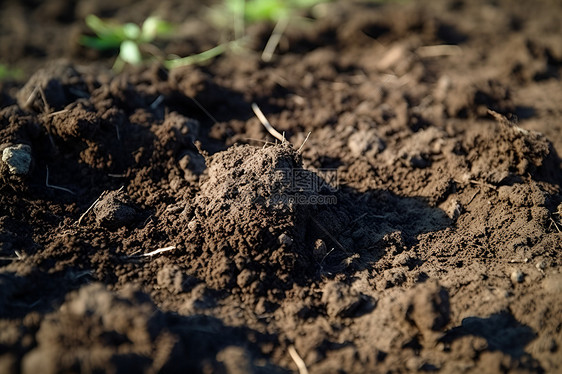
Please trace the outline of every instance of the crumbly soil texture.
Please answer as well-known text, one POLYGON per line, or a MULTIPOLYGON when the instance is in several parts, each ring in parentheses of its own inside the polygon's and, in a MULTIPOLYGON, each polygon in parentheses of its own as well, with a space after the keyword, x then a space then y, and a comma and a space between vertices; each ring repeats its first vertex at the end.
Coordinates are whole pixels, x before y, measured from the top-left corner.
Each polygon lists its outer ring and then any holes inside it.
POLYGON ((201 3, 196 1, 0 1, 0 62, 24 69, 26 80, 0 82, 0 373, 189 373, 411 373, 425 371, 448 373, 554 373, 562 371, 562 173, 559 155, 562 150, 562 4, 558 1, 491 1, 333 2, 301 14, 313 22, 296 21, 285 31, 271 61, 263 62, 260 55, 274 27, 265 23, 247 26, 248 44, 204 64, 167 70, 157 62, 115 73, 110 70, 115 55, 85 49, 78 44, 79 35, 89 32, 83 20, 87 13, 139 23, 153 13, 180 25, 175 34, 156 45, 157 55, 189 55, 211 47, 230 36, 207 23, 201 3), (286 140, 273 139, 252 112, 251 103, 256 103, 286 140))

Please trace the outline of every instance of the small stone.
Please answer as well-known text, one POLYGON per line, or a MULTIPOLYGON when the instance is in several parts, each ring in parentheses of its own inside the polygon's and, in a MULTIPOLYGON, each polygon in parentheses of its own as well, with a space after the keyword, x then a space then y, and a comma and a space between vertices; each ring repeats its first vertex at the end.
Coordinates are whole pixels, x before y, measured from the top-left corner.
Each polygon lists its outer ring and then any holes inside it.
POLYGON ((31 147, 27 145, 21 144, 13 146, 9 146, 4 149, 2 153, 2 161, 7 164, 10 174, 16 174, 25 175, 29 173, 31 163, 32 159, 31 152, 31 147))
POLYGON ((515 283, 521 283, 524 281, 525 275, 518 269, 512 272, 510 276, 512 282, 515 283))
POLYGON ((293 244, 293 240, 291 237, 284 233, 280 234, 282 235, 279 235, 278 239, 281 245, 290 246, 293 244))
POLYGON ((455 199, 451 203, 447 209, 446 213, 452 220, 456 220, 461 214, 463 209, 462 206, 459 201, 455 199))
POLYGON ((538 261, 535 266, 541 273, 545 270, 546 266, 547 266, 546 261, 542 260, 538 261))
POLYGON ((116 228, 130 224, 137 218, 137 211, 124 193, 119 190, 107 193, 94 207, 92 210, 96 217, 96 222, 101 226, 109 228, 116 228))
POLYGON ((197 230, 199 225, 197 221, 197 220, 194 219, 190 221, 187 226, 190 231, 195 231, 197 230))

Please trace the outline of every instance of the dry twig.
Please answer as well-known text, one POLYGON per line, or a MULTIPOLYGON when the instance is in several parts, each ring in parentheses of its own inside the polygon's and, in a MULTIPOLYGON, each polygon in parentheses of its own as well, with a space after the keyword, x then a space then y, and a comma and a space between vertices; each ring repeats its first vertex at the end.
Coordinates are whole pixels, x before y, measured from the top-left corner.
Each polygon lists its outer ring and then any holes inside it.
POLYGON ((49 182, 49 169, 47 165, 46 168, 46 179, 45 184, 47 188, 50 188, 55 189, 69 193, 73 195, 76 195, 76 193, 69 189, 62 187, 54 185, 51 185, 49 182))
POLYGON ((308 374, 308 371, 305 363, 301 357, 300 357, 295 348, 292 344, 288 347, 288 351, 291 357, 295 363, 299 371, 299 374, 308 374))
POLYGON ((254 112, 262 124, 267 130, 270 134, 283 143, 286 141, 286 140, 283 135, 273 128, 273 127, 269 122, 261 110, 256 103, 252 103, 252 108, 254 112))
POLYGON ((140 256, 147 257, 148 257, 165 252, 172 250, 176 248, 176 246, 167 246, 169 247, 160 248, 155 250, 148 253, 143 254, 140 256))
POLYGON ((310 135, 311 135, 311 132, 309 132, 301 145, 297 151, 299 153, 300 153, 305 144, 308 140, 310 135))

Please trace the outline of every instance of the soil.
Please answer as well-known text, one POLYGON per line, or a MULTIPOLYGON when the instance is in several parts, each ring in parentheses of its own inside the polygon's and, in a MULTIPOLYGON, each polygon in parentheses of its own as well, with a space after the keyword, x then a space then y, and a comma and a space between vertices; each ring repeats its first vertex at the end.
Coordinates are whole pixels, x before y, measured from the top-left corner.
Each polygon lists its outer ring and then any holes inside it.
POLYGON ((0 1, 0 62, 21 67, 28 75, 26 82, 0 81, 0 373, 117 372, 285 373, 299 371, 295 351, 310 373, 420 372, 553 373, 562 371, 562 166, 559 154, 562 149, 562 4, 558 1, 431 1, 390 3, 338 2, 314 9, 314 22, 288 28, 271 63, 262 62, 259 55, 273 28, 269 24, 249 26, 250 49, 225 54, 205 65, 167 70, 157 63, 116 74, 111 71, 113 55, 80 48, 77 37, 88 30, 82 20, 89 13, 138 23, 154 12, 181 26, 173 38, 157 46, 164 54, 186 55, 214 46, 222 36, 201 15, 200 1, 0 1), (272 138, 250 110, 255 101, 286 141, 272 138))

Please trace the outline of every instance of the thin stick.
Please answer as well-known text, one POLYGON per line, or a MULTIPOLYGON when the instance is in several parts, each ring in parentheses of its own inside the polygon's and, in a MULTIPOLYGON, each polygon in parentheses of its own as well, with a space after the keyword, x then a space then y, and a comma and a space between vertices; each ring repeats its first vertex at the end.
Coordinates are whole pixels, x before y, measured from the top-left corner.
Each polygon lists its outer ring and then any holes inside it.
POLYGON ((281 17, 276 24, 268 41, 264 49, 261 57, 263 61, 267 62, 271 61, 272 57, 289 22, 289 17, 281 17))
POLYGON ((339 241, 323 226, 318 222, 315 218, 311 217, 313 222, 341 249, 345 254, 350 255, 351 255, 351 253, 347 251, 339 241))
POLYGON ((299 374, 308 374, 308 371, 305 363, 301 357, 300 357, 295 348, 292 344, 288 347, 288 351, 291 357, 295 363, 299 371, 299 374))
POLYGON ((336 249, 334 248, 331 249, 331 250, 326 253, 326 254, 322 259, 320 263, 321 268, 322 266, 322 265, 327 257, 336 249))
POLYGON ((254 112, 262 124, 270 134, 283 143, 285 142, 283 135, 273 128, 273 127, 269 122, 261 110, 256 103, 252 103, 252 108, 254 112))
POLYGON ((23 255, 18 251, 14 251, 16 257, 0 257, 0 260, 5 261, 18 261, 23 259, 23 255))
POLYGON ((70 111, 67 109, 62 109, 64 110, 60 110, 49 114, 45 117, 49 118, 59 114, 60 114, 70 111))
POLYGON ((83 218, 97 205, 101 198, 105 195, 106 191, 104 191, 94 202, 79 218, 77 222, 77 225, 80 225, 83 218))
POLYGON ((188 95, 186 96, 193 101, 212 121, 216 124, 218 123, 217 119, 208 112, 206 108, 197 100, 195 98, 188 95))
POLYGON ((555 220, 550 217, 549 217, 552 222, 554 225, 554 226, 559 233, 561 233, 561 231, 557 224, 555 220))
POLYGON ((44 105, 44 109, 45 113, 49 113, 50 112, 50 108, 47 102, 45 94, 43 89, 39 86, 39 92, 44 105))
POLYGON ((17 257, 0 257, 0 261, 16 261, 21 260, 17 257))
POLYGON ((32 91, 30 95, 26 101, 24 105, 24 108, 28 108, 32 102, 35 98, 38 92, 39 88, 39 86, 35 86, 35 87, 32 91))
POLYGON ((172 250, 176 248, 175 246, 168 246, 170 247, 161 248, 148 253, 142 254, 142 256, 147 257, 151 256, 165 252, 172 250))
POLYGON ((300 153, 305 144, 308 140, 310 135, 311 135, 311 132, 309 132, 306 137, 305 139, 297 151, 297 153, 300 153))
POLYGON ((163 95, 159 95, 153 102, 150 106, 151 109, 156 109, 160 103, 164 100, 164 96, 163 95))
POLYGON ((481 190, 477 190, 470 199, 466 205, 468 205, 473 201, 476 196, 480 191, 481 190))
POLYGON ((54 185, 49 184, 49 169, 47 165, 46 167, 46 179, 45 183, 46 187, 50 188, 55 189, 69 193, 73 195, 76 195, 76 193, 69 189, 62 187, 54 185))

